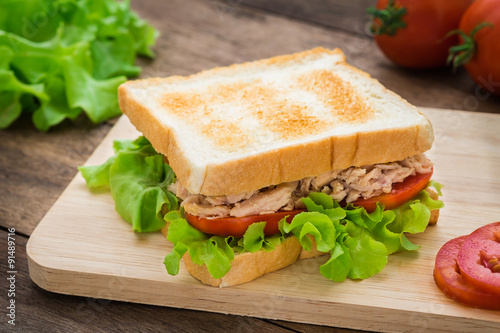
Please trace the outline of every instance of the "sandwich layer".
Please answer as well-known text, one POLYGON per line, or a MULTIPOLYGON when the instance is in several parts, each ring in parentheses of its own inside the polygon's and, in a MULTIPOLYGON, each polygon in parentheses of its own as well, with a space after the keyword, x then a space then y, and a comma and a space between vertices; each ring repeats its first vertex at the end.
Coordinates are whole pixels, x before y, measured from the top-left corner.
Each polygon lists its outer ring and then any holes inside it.
POLYGON ((323 173, 315 177, 308 177, 297 181, 282 183, 276 186, 267 187, 261 190, 226 196, 209 197, 198 194, 190 194, 178 181, 168 186, 169 190, 182 200, 181 205, 188 214, 211 218, 240 217, 273 213, 280 211, 289 211, 305 208, 302 198, 307 197, 310 193, 319 192, 328 194, 334 201, 351 203, 360 198, 366 199, 391 192, 393 184, 405 181, 407 177, 412 176, 433 173, 433 164, 423 153, 405 159, 401 161, 381 164, 369 165, 361 167, 351 167, 345 170, 336 170, 323 173))
POLYGON ((415 108, 365 73, 347 64, 342 51, 318 48, 308 51, 205 71, 195 75, 130 81, 119 87, 119 99, 122 110, 132 122, 151 142, 157 151, 165 155, 181 183, 190 193, 211 196, 229 195, 252 191, 268 186, 316 176, 328 171, 363 165, 396 161, 424 152, 431 147, 433 139, 432 127, 428 119, 415 108))

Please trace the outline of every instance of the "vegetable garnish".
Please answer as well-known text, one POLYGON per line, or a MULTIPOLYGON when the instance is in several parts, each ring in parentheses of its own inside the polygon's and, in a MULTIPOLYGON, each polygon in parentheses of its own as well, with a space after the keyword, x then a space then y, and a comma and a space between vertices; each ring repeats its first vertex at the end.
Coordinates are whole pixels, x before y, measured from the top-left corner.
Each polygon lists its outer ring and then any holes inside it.
MULTIPOLYGON (((164 263, 169 274, 178 274, 181 257, 188 251, 195 264, 205 264, 213 278, 220 278, 228 272, 235 255, 242 252, 271 251, 287 237, 295 235, 304 249, 311 250, 313 244, 308 235, 313 237, 319 251, 330 253, 330 259, 320 267, 321 274, 332 281, 343 281, 348 277, 352 279, 365 279, 379 272, 385 267, 389 255, 396 252, 416 250, 420 247, 412 243, 405 235, 423 232, 427 226, 431 212, 444 206, 441 201, 432 199, 425 189, 408 202, 391 210, 385 210, 383 205, 377 204, 375 210, 369 214, 363 207, 348 204, 345 208, 324 193, 312 193, 303 200, 307 211, 299 212, 288 222, 286 214, 278 221, 279 234, 266 235, 264 222, 251 221, 242 237, 225 236, 206 234, 191 226, 179 208, 176 196, 167 190, 167 186, 175 181, 175 176, 161 154, 156 153, 147 139, 141 137, 134 141, 114 141, 115 156, 111 157, 102 165, 79 167, 90 188, 110 187, 117 210, 123 218, 133 225, 133 230, 139 232, 156 231, 164 227, 165 221, 169 224, 167 237, 174 245, 172 252, 165 257, 164 263)), ((426 187, 434 187, 440 195, 440 185, 432 180, 426 187)))
MULTIPOLYGON (((231 266, 226 264, 231 262, 235 253, 246 251, 253 252, 261 249, 270 250, 282 242, 287 235, 292 234, 296 236, 304 249, 311 250, 312 243, 307 235, 313 236, 319 251, 330 253, 330 260, 320 267, 321 274, 334 281, 343 281, 348 277, 352 279, 363 279, 373 276, 385 267, 389 254, 406 250, 410 251, 420 248, 406 238, 405 233, 417 233, 425 231, 430 215, 430 210, 443 207, 442 201, 431 199, 425 190, 412 200, 394 210, 384 210, 382 205, 378 205, 374 212, 368 213, 361 207, 350 206, 343 208, 329 196, 323 193, 315 193, 303 199, 308 211, 300 213, 287 223, 284 217, 280 222, 281 235, 266 237, 262 228, 256 231, 256 223, 252 224, 242 238, 211 236, 200 232, 193 227, 178 213, 167 214, 165 218, 169 224, 168 238, 174 245, 174 249, 165 259, 165 264, 169 273, 174 275, 178 272, 180 259, 184 253, 188 251, 193 261, 199 264, 206 264, 210 273, 213 266, 219 269, 222 265, 228 269, 221 273, 227 273, 231 266), (249 250, 247 237, 260 240, 258 244, 251 242, 251 251, 249 250)), ((213 278, 219 278, 224 275, 216 274, 213 278)))
POLYGON ((500 310, 500 295, 495 295, 484 291, 474 286, 466 281, 461 274, 456 259, 464 241, 466 240, 467 236, 462 236, 449 241, 441 248, 436 257, 436 262, 434 272, 434 280, 441 291, 449 297, 465 304, 475 307, 497 310, 500 310))
POLYGON ((449 297, 469 306, 495 310, 500 310, 500 222, 495 222, 479 228, 469 235, 454 238, 442 246, 436 257, 434 273, 435 282, 441 291, 449 297))
POLYGON ((113 147, 116 154, 109 158, 104 164, 96 166, 83 166, 78 168, 87 182, 87 186, 92 189, 109 188, 115 203, 115 209, 127 222, 131 223, 134 231, 139 232, 151 232, 160 230, 165 224, 163 217, 163 212, 178 209, 178 201, 176 196, 167 190, 167 186, 175 181, 175 176, 170 166, 163 161, 163 156, 155 151, 149 141, 142 136, 134 141, 128 140, 115 140, 113 147))
POLYGON ((482 290, 496 295, 500 297, 500 267, 499 263, 500 255, 500 222, 486 225, 472 232, 463 243, 457 258, 457 262, 460 268, 462 276, 471 284, 482 290))
POLYGON ((37 129, 45 131, 66 119, 73 120, 83 112, 96 124, 120 114, 117 98, 117 87, 129 77, 137 76, 141 69, 133 64, 138 55, 153 57, 152 47, 159 33, 131 10, 129 1, 101 0, 19 0, 2 2, 2 14, 0 14, 0 129, 7 128, 23 113, 32 114, 32 121, 37 129))

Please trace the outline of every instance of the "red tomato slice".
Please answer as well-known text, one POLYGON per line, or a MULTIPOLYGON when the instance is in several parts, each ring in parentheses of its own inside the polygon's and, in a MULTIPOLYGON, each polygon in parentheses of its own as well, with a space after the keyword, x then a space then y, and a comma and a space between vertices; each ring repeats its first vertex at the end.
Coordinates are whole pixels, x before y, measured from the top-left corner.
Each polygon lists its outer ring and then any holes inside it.
POLYGON ((478 229, 469 235, 463 244, 457 258, 457 262, 462 276, 472 285, 484 291, 500 296, 500 222, 489 224, 478 229))
POLYGON ((284 211, 275 213, 242 217, 217 218, 213 219, 203 218, 193 215, 185 213, 186 220, 195 228, 205 233, 210 234, 224 236, 233 236, 238 238, 242 237, 250 225, 257 222, 267 222, 264 231, 264 235, 273 235, 279 233, 278 222, 286 216, 287 216, 287 222, 290 223, 294 216, 303 211, 304 210, 295 210, 291 211, 284 211))
POLYGON ((464 242, 468 236, 463 236, 451 240, 442 246, 436 257, 434 272, 434 279, 438 287, 444 294, 453 299, 470 306, 494 310, 500 310, 500 296, 494 295, 481 290, 473 286, 464 279, 460 273, 456 259, 464 242))
POLYGON ((425 174, 416 174, 416 175, 407 177, 403 182, 393 183, 391 192, 370 198, 366 199, 360 198, 352 203, 356 206, 362 206, 369 212, 373 212, 376 208, 377 202, 383 203, 386 209, 393 209, 412 199, 420 193, 428 184, 431 178, 433 172, 425 174))

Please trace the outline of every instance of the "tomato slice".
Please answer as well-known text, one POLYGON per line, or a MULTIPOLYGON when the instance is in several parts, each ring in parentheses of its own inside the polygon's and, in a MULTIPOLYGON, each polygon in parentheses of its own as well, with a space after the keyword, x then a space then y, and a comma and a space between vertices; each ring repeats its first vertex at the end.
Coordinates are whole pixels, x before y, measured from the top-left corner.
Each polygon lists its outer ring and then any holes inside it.
POLYGON ((484 226, 471 233, 463 244, 457 258, 457 262, 463 277, 471 284, 484 291, 500 296, 500 222, 496 222, 484 226))
POLYGON ((360 198, 353 202, 353 205, 363 207, 369 212, 373 212, 376 208, 377 202, 383 203, 386 209, 393 209, 412 199, 420 193, 428 184, 431 178, 433 172, 431 172, 424 174, 417 173, 417 174, 406 178, 403 182, 393 183, 391 192, 366 199, 360 198))
POLYGON ((500 296, 485 292, 477 288, 464 279, 460 272, 456 259, 462 247, 468 236, 462 236, 451 240, 442 246, 437 255, 435 260, 434 279, 439 289, 447 296, 460 302, 470 306, 494 310, 500 310, 500 296))
POLYGON ((269 236, 279 233, 278 222, 287 216, 287 222, 290 223, 294 216, 304 211, 302 210, 293 210, 291 211, 282 211, 275 213, 242 217, 215 218, 215 219, 204 218, 186 213, 185 214, 186 220, 195 228, 205 233, 222 236, 233 236, 238 238, 242 237, 250 225, 257 222, 266 222, 266 225, 264 229, 264 234, 269 236))
POLYGON ((473 286, 464 279, 460 273, 456 259, 461 248, 468 236, 463 236, 451 240, 442 246, 436 257, 436 264, 434 270, 434 280, 439 289, 447 296, 455 300, 470 306, 486 309, 495 310, 500 310, 500 296, 494 295, 483 291, 473 286))

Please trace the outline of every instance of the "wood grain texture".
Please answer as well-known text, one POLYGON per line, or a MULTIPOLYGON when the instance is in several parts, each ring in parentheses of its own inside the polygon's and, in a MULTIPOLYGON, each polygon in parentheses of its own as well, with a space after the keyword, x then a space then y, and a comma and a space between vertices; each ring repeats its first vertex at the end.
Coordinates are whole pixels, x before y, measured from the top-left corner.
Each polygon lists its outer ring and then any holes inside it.
POLYGON ((112 120, 96 126, 84 118, 80 118, 74 123, 64 123, 48 133, 42 133, 33 128, 29 117, 23 117, 8 129, 0 131, 0 226, 5 228, 15 226, 18 233, 29 235, 77 172, 76 167, 84 163, 88 157, 112 126, 116 120, 112 120))
MULTIPOLYGON (((108 192, 94 193, 88 191, 80 174, 75 178, 33 233, 27 246, 31 277, 41 288, 62 293, 127 301, 306 323, 379 331, 420 331, 423 324, 430 331, 494 332, 500 330, 500 319, 497 312, 464 307, 443 295, 434 284, 432 274, 435 255, 442 244, 453 237, 466 234, 485 223, 497 221, 500 211, 500 177, 497 171, 500 166, 500 152, 497 148, 500 137, 497 129, 500 125, 500 116, 443 110, 425 109, 436 130, 436 143, 428 154, 436 165, 434 177, 445 185, 444 200, 447 206, 441 212, 440 222, 422 234, 410 236, 413 241, 423 247, 419 251, 392 255, 387 266, 382 272, 367 280, 334 283, 322 277, 317 271, 326 258, 302 260, 282 270, 267 275, 244 285, 220 289, 202 285, 183 269, 175 278, 166 274, 162 262, 171 245, 160 233, 133 234, 129 225, 115 213, 111 197, 108 192), (464 197, 465 188, 469 195, 464 197)), ((111 140, 117 138, 133 138, 137 135, 123 116, 89 160, 89 164, 101 163, 112 154, 111 140)))
POLYGON ((298 0, 276 0, 272 1, 260 0, 234 0, 227 3, 234 5, 239 2, 245 5, 249 5, 266 11, 284 15, 315 24, 323 25, 329 27, 357 34, 364 31, 369 17, 366 13, 366 8, 374 5, 376 0, 357 0, 351 1, 321 0, 304 1, 298 0))

